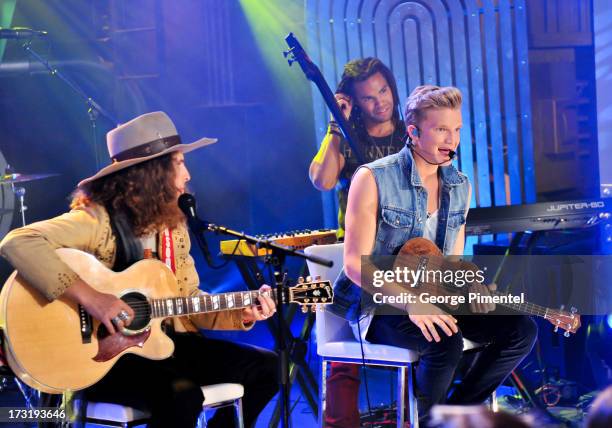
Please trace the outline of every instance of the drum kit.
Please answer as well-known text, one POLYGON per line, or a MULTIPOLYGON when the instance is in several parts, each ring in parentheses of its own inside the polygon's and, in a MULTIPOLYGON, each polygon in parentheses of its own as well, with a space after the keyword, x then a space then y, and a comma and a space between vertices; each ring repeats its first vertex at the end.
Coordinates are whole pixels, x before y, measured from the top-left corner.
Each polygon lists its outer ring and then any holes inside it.
MULTIPOLYGON (((44 179, 60 175, 56 173, 28 174, 14 173, 10 172, 10 167, 7 166, 6 172, 0 176, 0 188, 6 186, 10 186, 12 191, 18 200, 22 226, 26 226, 25 212, 28 208, 25 204, 25 198, 26 188, 19 186, 22 183, 44 179)), ((2 357, 1 334, 0 335, 0 394, 8 388, 10 378, 13 378, 25 400, 26 408, 34 408, 37 403, 39 403, 41 398, 37 391, 20 382, 12 373, 6 364, 2 357)), ((0 220, 3 215, 12 213, 14 209, 9 209, 0 207, 0 220)), ((1 239, 3 234, 0 234, 1 239)))
MULTIPOLYGON (((51 177, 57 176, 60 174, 52 173, 32 174, 10 173, 6 173, 0 176, 0 186, 11 186, 11 189, 19 201, 19 209, 21 216, 22 227, 26 225, 25 214, 27 207, 25 204, 25 198, 26 188, 15 186, 22 183, 44 179, 51 177)), ((0 213, 0 215, 6 214, 13 211, 9 209, 3 209, 0 213)))

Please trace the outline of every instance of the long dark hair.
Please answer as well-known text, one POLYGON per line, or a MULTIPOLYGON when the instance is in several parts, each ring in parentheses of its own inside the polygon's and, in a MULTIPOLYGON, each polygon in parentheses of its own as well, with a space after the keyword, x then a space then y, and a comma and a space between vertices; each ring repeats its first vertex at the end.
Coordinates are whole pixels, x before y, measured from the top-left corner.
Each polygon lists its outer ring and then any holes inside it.
MULTIPOLYGON (((396 128, 401 127, 403 124, 400 118, 400 103, 396 81, 390 69, 381 61, 378 58, 370 57, 350 61, 344 67, 342 76, 337 88, 336 93, 343 93, 355 100, 356 96, 354 87, 356 82, 362 82, 366 80, 376 73, 381 73, 387 82, 392 92, 394 106, 392 120, 396 128)), ((361 110, 354 102, 349 121, 361 136, 367 135, 367 130, 364 123, 361 110)))
POLYGON ((107 208, 107 210, 124 214, 131 224, 135 236, 142 236, 162 229, 166 227, 172 228, 184 221, 184 215, 177 206, 177 190, 174 183, 176 175, 173 154, 168 154, 127 168, 83 185, 75 190, 71 204, 72 208, 96 203, 107 208))

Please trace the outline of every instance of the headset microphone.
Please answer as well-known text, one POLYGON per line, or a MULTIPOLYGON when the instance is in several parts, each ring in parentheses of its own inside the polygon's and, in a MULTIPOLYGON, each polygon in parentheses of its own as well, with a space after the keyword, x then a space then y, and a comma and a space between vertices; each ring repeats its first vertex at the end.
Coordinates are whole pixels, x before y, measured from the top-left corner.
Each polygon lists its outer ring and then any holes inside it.
MULTIPOLYGON (((415 153, 429 164, 434 165, 440 165, 445 163, 454 158, 457 152, 449 149, 448 154, 449 159, 442 162, 436 163, 431 162, 428 160, 416 150, 416 147, 412 141, 409 133, 407 133, 408 141, 407 143, 409 148, 411 148, 413 151, 415 153)), ((415 127, 412 131, 412 137, 420 137, 420 129, 415 127)))
POLYGON ((447 160, 437 163, 431 162, 418 152, 414 144, 410 139, 407 143, 409 148, 426 162, 431 165, 441 165, 447 162, 448 162, 454 158, 456 154, 456 151, 450 150, 449 150, 448 154, 449 160, 447 160))

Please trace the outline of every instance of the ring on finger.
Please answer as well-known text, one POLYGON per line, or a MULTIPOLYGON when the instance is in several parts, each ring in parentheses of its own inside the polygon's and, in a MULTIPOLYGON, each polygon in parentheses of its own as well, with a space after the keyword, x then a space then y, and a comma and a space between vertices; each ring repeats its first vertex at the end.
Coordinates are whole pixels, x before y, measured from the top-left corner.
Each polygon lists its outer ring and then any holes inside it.
POLYGON ((111 322, 116 325, 117 325, 122 321, 120 317, 118 316, 111 318, 111 322))
POLYGON ((127 321, 129 319, 129 315, 127 311, 123 310, 121 310, 117 316, 116 318, 118 318, 123 321, 127 321))

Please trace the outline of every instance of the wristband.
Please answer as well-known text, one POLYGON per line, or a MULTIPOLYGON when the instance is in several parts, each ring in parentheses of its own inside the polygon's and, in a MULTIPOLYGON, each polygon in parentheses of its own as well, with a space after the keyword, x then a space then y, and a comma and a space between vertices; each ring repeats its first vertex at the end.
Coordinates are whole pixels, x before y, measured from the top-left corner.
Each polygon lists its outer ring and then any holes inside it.
POLYGON ((342 134, 340 129, 337 124, 334 126, 331 121, 328 127, 328 134, 337 135, 335 136, 343 137, 343 134, 342 134))
POLYGON ((336 121, 332 120, 330 122, 329 120, 328 128, 329 130, 333 130, 337 132, 340 132, 340 127, 336 121))

